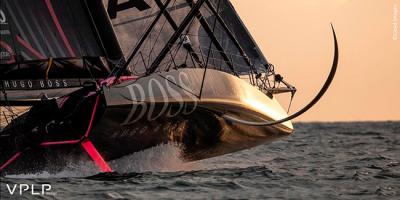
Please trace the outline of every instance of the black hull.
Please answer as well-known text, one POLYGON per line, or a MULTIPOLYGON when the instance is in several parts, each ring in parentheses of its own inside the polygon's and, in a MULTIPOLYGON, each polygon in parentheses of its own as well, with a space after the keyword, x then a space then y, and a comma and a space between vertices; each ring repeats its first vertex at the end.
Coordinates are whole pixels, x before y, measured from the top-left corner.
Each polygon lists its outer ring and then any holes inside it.
MULTIPOLYGON (((193 112, 189 114, 180 114, 175 117, 171 117, 166 114, 162 115, 156 119, 150 121, 144 118, 132 124, 123 125, 125 118, 131 110, 131 106, 114 106, 108 108, 91 135, 91 140, 107 160, 113 160, 129 154, 147 149, 161 144, 174 143, 178 144, 181 148, 182 152, 182 159, 186 161, 195 161, 218 156, 250 148, 273 141, 288 134, 273 127, 267 127, 257 128, 228 123, 218 116, 218 114, 207 109, 199 107, 193 112)), ((160 113, 161 106, 159 106, 154 113, 160 113)), ((176 113, 172 106, 171 113, 176 113)))
POLYGON ((202 70, 188 70, 167 72, 164 77, 172 77, 176 80, 183 75, 187 76, 188 80, 192 80, 185 90, 179 89, 177 85, 169 85, 169 81, 162 78, 164 76, 155 75, 124 83, 108 88, 99 89, 95 83, 87 85, 83 88, 63 98, 41 102, 37 105, 33 106, 30 111, 16 119, 0 133, 0 172, 9 174, 22 173, 32 173, 46 171, 54 173, 62 170, 71 162, 79 163, 83 160, 93 159, 98 167, 103 171, 111 171, 102 165, 131 154, 149 149, 163 144, 174 143, 180 147, 182 160, 189 162, 210 158, 250 148, 271 142, 288 135, 294 131, 290 122, 276 125, 263 127, 238 124, 224 120, 221 116, 227 114, 249 121, 278 120, 287 116, 275 98, 268 97, 246 82, 238 78, 225 73, 209 70, 207 79, 201 98, 193 96, 201 83, 202 70), (85 145, 89 140, 94 149, 85 145))
MULTIPOLYGON (((287 135, 278 129, 271 127, 264 128, 245 127, 241 125, 232 124, 228 124, 215 113, 200 107, 190 114, 180 114, 174 117, 167 116, 167 114, 160 116, 156 119, 149 121, 146 117, 134 123, 123 125, 126 117, 131 111, 131 106, 113 106, 105 108, 103 112, 98 113, 99 117, 89 137, 100 153, 107 162, 160 145, 170 143, 174 143, 180 146, 182 160, 189 162, 210 158, 254 147, 258 145, 271 142, 287 135)), ((49 147, 34 146, 23 152, 20 157, 4 169, 3 174, 39 173, 45 171, 52 173, 56 173, 61 171, 72 162, 80 163, 81 161, 90 160, 90 158, 79 144, 72 144, 70 145, 57 145, 49 147)), ((7 140, 3 136, 2 143, 3 147, 0 156, 0 162, 4 163, 16 153, 18 148, 13 148, 14 144, 14 136, 7 140)), ((57 136, 57 138, 41 138, 40 141, 49 141, 72 140, 79 136, 66 132, 57 136)), ((7 130, 18 130, 21 124, 15 123, 11 127, 7 127, 7 130)), ((22 121, 26 120, 26 114, 17 119, 22 121)), ((156 108, 154 113, 158 113, 160 108, 156 108)), ((175 112, 172 105, 171 113, 175 112)))

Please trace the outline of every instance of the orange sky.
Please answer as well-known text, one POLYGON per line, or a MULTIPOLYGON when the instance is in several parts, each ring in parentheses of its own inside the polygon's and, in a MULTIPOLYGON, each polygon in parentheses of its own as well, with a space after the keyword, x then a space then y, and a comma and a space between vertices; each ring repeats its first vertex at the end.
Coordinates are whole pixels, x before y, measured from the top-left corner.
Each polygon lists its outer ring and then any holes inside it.
MULTIPOLYGON (((278 72, 297 87, 299 91, 295 99, 292 111, 296 111, 310 101, 319 90, 328 75, 332 61, 333 53, 333 40, 330 28, 330 21, 334 24, 339 39, 340 51, 340 62, 337 77, 327 95, 309 112, 296 121, 333 121, 400 120, 400 12, 395 16, 395 9, 400 10, 400 0, 307 0, 303 1, 295 0, 232 0, 237 10, 248 27, 269 61, 275 65, 278 72), (393 40, 394 30, 398 31, 398 40, 393 40), (396 29, 393 23, 396 19, 399 25, 396 29)), ((286 106, 289 98, 281 98, 281 103, 286 106)))

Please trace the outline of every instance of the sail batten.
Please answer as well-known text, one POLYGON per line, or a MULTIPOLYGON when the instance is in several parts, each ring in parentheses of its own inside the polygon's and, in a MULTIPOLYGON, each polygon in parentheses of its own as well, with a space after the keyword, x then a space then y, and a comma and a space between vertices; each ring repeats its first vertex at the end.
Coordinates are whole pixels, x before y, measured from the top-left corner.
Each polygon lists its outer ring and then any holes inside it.
POLYGON ((92 57, 103 56, 103 52, 96 39, 96 35, 92 29, 90 20, 87 15, 87 11, 82 1, 70 0, 2 0, 1 11, 4 17, 4 21, 1 25, 1 38, 2 43, 0 64, 16 64, 20 62, 39 60, 44 60, 48 58, 69 58, 92 57))

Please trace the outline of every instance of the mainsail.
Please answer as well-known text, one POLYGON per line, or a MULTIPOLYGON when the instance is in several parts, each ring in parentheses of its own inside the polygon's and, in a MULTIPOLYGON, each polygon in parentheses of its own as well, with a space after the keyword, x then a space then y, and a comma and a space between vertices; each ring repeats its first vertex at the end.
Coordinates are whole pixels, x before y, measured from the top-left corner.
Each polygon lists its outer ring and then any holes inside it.
MULTIPOLYGON (((98 23, 106 26, 105 22, 97 22, 101 9, 105 10, 101 3, 101 7, 89 7, 88 1, 82 0, 1 0, 0 9, 0 90, 7 91, 9 100, 25 101, 40 98, 39 95, 46 95, 53 97, 67 94, 72 91, 64 88, 76 88, 81 86, 86 80, 107 77, 113 65, 109 65, 107 51, 102 41, 105 31, 99 32, 99 29, 104 30, 108 27, 97 27, 98 23), (96 12, 96 19, 94 19, 91 12, 96 12)), ((0 102, 5 100, 1 98, 0 102)))
POLYGON ((1 26, 2 51, 4 55, 1 60, 2 64, 12 64, 18 62, 23 62, 41 60, 45 60, 49 58, 70 58, 93 57, 102 56, 103 53, 99 46, 94 33, 91 27, 91 23, 84 8, 83 1, 69 0, 59 0, 55 1, 47 0, 2 0, 0 9, 2 10, 4 21, 1 26))
POLYGON ((129 70, 135 74, 143 74, 150 71, 155 67, 159 71, 167 71, 174 68, 211 68, 239 75, 252 73, 256 74, 268 71, 268 63, 239 17, 229 0, 212 0, 206 1, 196 0, 137 0, 133 1, 103 0, 108 9, 116 33, 126 57, 133 53, 133 58, 129 65, 129 70), (173 44, 169 44, 170 40, 188 16, 193 7, 200 2, 201 6, 179 37, 173 44), (167 53, 163 52, 164 48, 168 49, 167 53))

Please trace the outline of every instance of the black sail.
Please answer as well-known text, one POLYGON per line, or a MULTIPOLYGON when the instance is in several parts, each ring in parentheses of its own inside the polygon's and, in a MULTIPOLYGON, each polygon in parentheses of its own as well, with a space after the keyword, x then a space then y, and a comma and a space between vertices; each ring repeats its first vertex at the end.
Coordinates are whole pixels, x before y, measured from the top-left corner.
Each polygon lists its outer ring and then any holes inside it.
POLYGON ((108 9, 116 33, 125 55, 128 56, 134 48, 138 45, 153 21, 157 20, 156 24, 151 31, 146 37, 138 52, 135 53, 134 58, 129 66, 130 70, 136 74, 144 74, 155 62, 158 71, 163 71, 183 67, 206 67, 237 74, 244 74, 260 72, 267 70, 267 60, 261 52, 247 29, 242 22, 240 18, 229 0, 208 0, 202 6, 198 14, 186 28, 178 41, 170 45, 170 50, 167 55, 163 56, 161 61, 156 60, 159 55, 166 46, 169 40, 193 7, 199 1, 191 0, 141 0, 133 1, 103 0, 108 9), (166 12, 161 13, 163 6, 167 6, 166 12))
MULTIPOLYGON (((106 27, 106 24, 95 20, 100 18, 97 11, 105 10, 103 5, 90 4, 85 0, 0 0, 0 89, 7 92, 10 101, 25 101, 35 99, 44 94, 53 97, 64 95, 72 90, 64 88, 79 88, 85 81, 107 77, 112 69, 108 61, 107 52, 100 35, 110 28, 113 35, 112 27, 106 27), (94 19, 91 12, 96 12, 98 18, 94 19), (93 8, 88 6, 98 6, 93 8), (104 27, 96 27, 100 25, 104 27)), ((3 97, 0 101, 4 101, 3 97)))
POLYGON ((2 64, 12 64, 15 60, 9 59, 15 56, 17 61, 24 61, 46 60, 48 58, 69 58, 92 57, 101 56, 102 52, 96 40, 95 34, 91 27, 91 22, 86 13, 83 1, 76 0, 2 0, 1 9, 4 14, 6 20, 1 27, 2 32, 1 38, 5 46, 11 50, 9 58, 3 57, 2 64))
MULTIPOLYGON (((215 69, 238 75, 259 73, 267 70, 268 63, 239 17, 229 0, 206 0, 195 15, 173 43, 169 43, 196 4, 203 0, 103 0, 104 5, 86 0, 1 0, 0 9, 0 78, 3 82, 1 87, 7 90, 25 90, 27 85, 37 90, 52 89, 60 87, 76 87, 82 84, 87 78, 105 78, 112 70, 114 64, 125 63, 124 59, 133 54, 133 58, 127 69, 134 75, 142 75, 157 71, 166 71, 179 68, 208 68, 215 69), (52 68, 48 67, 52 59, 52 68)), ((44 91, 39 91, 29 97, 37 96, 44 91)))

